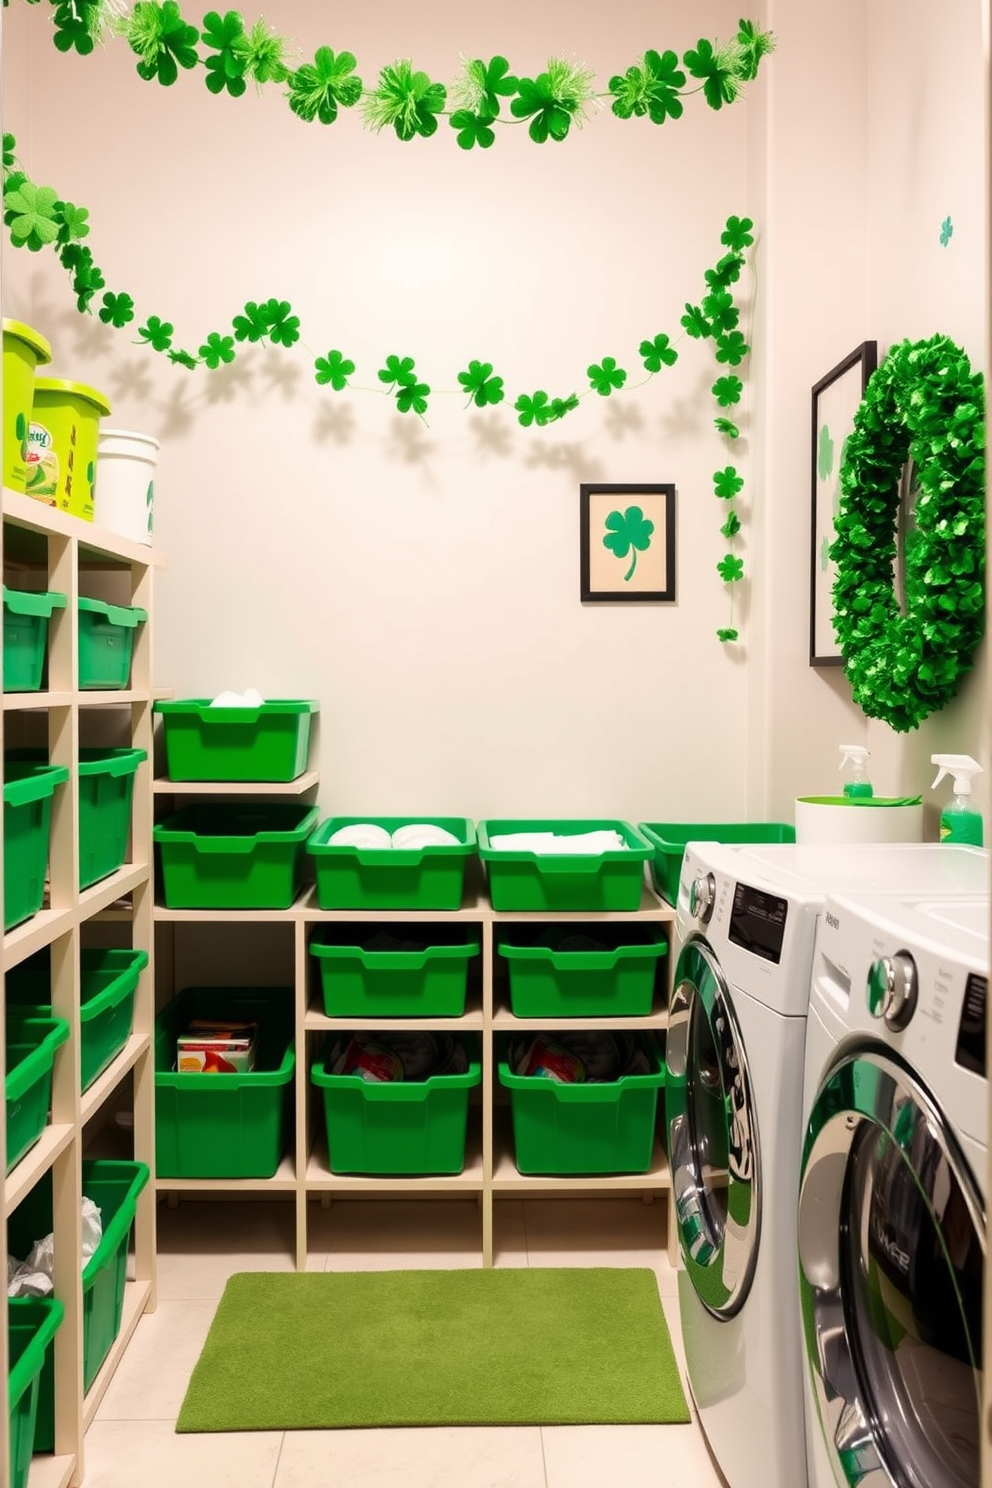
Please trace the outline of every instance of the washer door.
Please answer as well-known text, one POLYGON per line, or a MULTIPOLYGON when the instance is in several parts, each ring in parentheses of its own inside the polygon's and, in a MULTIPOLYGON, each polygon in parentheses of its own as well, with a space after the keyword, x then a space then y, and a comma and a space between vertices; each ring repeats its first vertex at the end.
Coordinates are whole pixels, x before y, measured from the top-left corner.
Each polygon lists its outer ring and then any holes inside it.
POLYGON ((866 1045, 835 1062, 820 1087, 807 1129, 799 1204, 800 1289, 807 1361, 826 1447, 838 1483, 871 1488, 977 1488, 980 1470, 982 1288, 985 1246, 985 1210, 968 1164, 929 1094, 903 1065, 876 1047, 866 1045))
POLYGON ((757 1127, 745 1049, 726 980, 710 945, 700 937, 691 937, 680 953, 670 1007, 666 1051, 666 1116, 672 1183, 681 1253, 696 1292, 704 1306, 718 1318, 731 1318, 744 1304, 753 1278, 760 1233, 760 1171, 757 1127))

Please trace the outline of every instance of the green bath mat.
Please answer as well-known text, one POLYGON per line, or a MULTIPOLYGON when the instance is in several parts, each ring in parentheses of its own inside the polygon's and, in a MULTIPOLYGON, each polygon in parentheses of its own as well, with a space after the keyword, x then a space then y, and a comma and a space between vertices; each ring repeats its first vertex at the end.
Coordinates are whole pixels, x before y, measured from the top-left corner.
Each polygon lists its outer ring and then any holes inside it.
POLYGON ((392 1426, 683 1423, 690 1420, 653 1271, 633 1268, 535 1268, 290 1274, 242 1273, 229 1279, 177 1419, 177 1432, 383 1427, 392 1426))

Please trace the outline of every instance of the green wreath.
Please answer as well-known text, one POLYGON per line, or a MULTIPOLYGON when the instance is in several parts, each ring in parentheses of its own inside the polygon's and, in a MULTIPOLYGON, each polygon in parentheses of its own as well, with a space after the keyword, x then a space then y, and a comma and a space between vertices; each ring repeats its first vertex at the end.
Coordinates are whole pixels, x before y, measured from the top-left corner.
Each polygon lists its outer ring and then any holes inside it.
POLYGON ((867 716, 886 720, 895 731, 908 732, 954 697, 960 678, 969 670, 984 627, 985 489, 984 379, 972 370, 966 353, 946 336, 919 342, 905 341, 894 346, 870 380, 844 451, 840 480, 841 497, 831 554, 838 572, 833 588, 835 631, 855 700, 867 716), (905 607, 900 604, 894 581, 900 482, 907 459, 915 464, 918 489, 914 526, 904 539, 905 607))

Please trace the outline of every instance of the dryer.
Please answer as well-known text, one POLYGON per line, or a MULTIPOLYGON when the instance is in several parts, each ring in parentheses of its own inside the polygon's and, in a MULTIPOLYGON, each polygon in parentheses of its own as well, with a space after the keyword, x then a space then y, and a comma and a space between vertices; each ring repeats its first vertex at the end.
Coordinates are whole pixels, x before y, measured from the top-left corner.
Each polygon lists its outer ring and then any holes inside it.
POLYGON ((990 897, 856 896, 828 898, 817 934, 805 1067, 805 1131, 798 1212, 799 1281, 810 1488, 978 1488, 988 1102, 986 1038, 990 897))
POLYGON ((803 1375, 796 1265, 796 1215, 801 1149, 804 1051, 815 933, 825 895, 849 888, 979 890, 987 887, 989 855, 978 849, 931 844, 860 846, 807 845, 733 846, 690 842, 686 850, 678 895, 676 930, 680 948, 669 1013, 665 1110, 674 1207, 683 1266, 678 1274, 680 1313, 689 1384, 709 1446, 731 1488, 800 1488, 806 1481, 803 1375))

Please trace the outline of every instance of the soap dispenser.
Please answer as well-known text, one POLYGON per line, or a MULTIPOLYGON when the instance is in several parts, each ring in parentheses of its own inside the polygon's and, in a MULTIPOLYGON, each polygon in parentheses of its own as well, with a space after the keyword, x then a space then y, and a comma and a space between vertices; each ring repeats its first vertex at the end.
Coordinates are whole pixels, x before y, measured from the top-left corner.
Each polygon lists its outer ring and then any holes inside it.
POLYGON ((869 757, 869 751, 864 746, 840 745, 842 758, 840 767, 842 771, 849 762, 852 767, 852 778, 843 785, 843 795, 847 798, 856 800, 873 797, 873 788, 867 777, 866 762, 869 757))
POLYGON ((953 776, 954 799, 942 812, 940 820, 940 841, 944 842, 981 846, 983 842, 983 824, 981 815, 974 808, 971 795, 973 776, 984 769, 971 756, 952 754, 933 754, 931 760, 940 767, 932 789, 949 773, 953 776))

